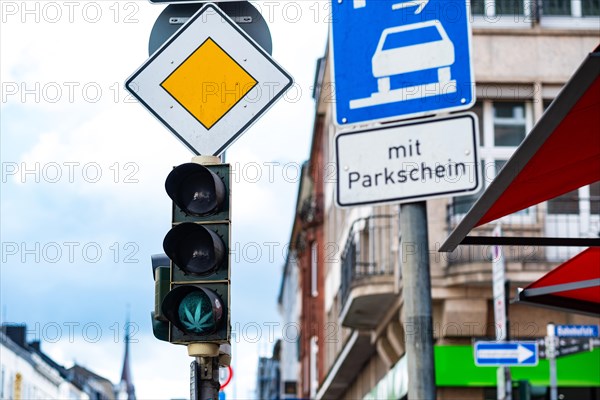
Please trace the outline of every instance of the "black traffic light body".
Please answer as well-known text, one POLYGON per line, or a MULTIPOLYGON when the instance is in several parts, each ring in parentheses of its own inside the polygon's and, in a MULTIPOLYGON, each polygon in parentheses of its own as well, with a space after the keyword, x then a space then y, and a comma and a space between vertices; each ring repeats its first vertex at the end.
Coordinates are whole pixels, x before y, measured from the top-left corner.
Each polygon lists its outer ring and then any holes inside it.
POLYGON ((162 314, 169 323, 169 342, 178 344, 201 343, 227 343, 230 339, 230 254, 229 250, 230 238, 230 166, 226 164, 202 165, 194 163, 187 163, 174 168, 165 182, 165 187, 169 196, 173 200, 172 215, 172 229, 166 234, 163 244, 164 251, 170 260, 170 292, 163 298, 161 306, 162 314))
POLYGON ((151 256, 153 273, 153 277, 155 282, 155 307, 153 312, 151 312, 151 318, 154 336, 158 339, 164 341, 168 341, 168 320, 163 316, 161 305, 166 295, 170 290, 170 261, 166 255, 167 254, 157 254, 151 256))

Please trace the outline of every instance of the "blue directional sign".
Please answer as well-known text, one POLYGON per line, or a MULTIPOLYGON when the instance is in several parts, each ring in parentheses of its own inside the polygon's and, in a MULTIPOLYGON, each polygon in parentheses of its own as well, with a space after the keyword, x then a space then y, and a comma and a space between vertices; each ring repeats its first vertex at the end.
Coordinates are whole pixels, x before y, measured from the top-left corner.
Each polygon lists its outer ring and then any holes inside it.
POLYGON ((471 63, 471 35, 467 0, 332 0, 332 36, 336 124, 343 125, 372 121, 395 120, 453 110, 467 109, 475 103, 474 81, 471 63))
POLYGON ((474 352, 475 364, 478 366, 536 366, 538 363, 538 344, 535 342, 489 342, 481 341, 475 343, 474 352))
POLYGON ((555 335, 559 337, 599 337, 599 330, 597 325, 555 325, 555 335))

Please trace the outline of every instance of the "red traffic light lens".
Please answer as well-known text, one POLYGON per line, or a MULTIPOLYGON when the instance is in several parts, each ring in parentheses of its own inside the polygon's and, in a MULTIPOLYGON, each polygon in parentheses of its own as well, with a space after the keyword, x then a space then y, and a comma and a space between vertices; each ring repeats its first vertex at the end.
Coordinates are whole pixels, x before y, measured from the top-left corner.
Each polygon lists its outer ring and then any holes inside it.
POLYGON ((199 216, 204 216, 216 213, 221 209, 225 200, 226 191, 225 186, 220 177, 207 168, 199 164, 193 163, 186 163, 174 168, 168 176, 165 182, 165 188, 169 196, 181 210, 190 215, 199 216))

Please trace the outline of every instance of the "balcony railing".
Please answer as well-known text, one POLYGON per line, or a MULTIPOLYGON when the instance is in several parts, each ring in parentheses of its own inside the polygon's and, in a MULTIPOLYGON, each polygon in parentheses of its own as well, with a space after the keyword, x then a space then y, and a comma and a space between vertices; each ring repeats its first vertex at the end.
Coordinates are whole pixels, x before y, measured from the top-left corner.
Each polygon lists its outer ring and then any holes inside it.
MULTIPOLYGON (((578 238, 591 238, 600 236, 600 196, 591 196, 586 198, 578 197, 577 192, 571 193, 501 218, 503 236, 537 237, 578 238)), ((507 261, 524 262, 549 262, 556 263, 567 259, 584 249, 580 247, 567 247, 527 248, 512 246, 504 246, 504 256, 507 261)), ((449 264, 456 264, 491 261, 490 249, 486 246, 459 246, 452 255, 447 256, 449 264)), ((473 202, 472 198, 467 197, 456 199, 447 206, 447 224, 448 234, 456 226, 468 211, 473 202)), ((490 236, 495 225, 495 221, 475 229, 470 235, 481 235, 490 236)))
POLYGON ((399 239, 397 219, 398 215, 377 215, 356 220, 352 225, 341 259, 341 301, 343 310, 352 287, 359 285, 374 277, 394 276, 395 268, 398 262, 398 245, 399 239))

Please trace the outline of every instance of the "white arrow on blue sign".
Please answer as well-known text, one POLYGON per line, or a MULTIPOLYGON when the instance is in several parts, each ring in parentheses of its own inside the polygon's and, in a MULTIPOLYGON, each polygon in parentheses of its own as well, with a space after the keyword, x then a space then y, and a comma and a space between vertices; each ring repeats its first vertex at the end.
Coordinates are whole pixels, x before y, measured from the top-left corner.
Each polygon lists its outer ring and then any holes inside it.
POLYGON ((474 351, 475 363, 478 366, 536 366, 538 363, 538 346, 536 342, 485 342, 481 341, 475 343, 474 351))
POLYGON ((474 83, 471 60, 471 34, 468 0, 332 0, 332 37, 336 122, 339 126, 370 121, 396 120, 454 110, 468 109, 475 102, 474 83))

